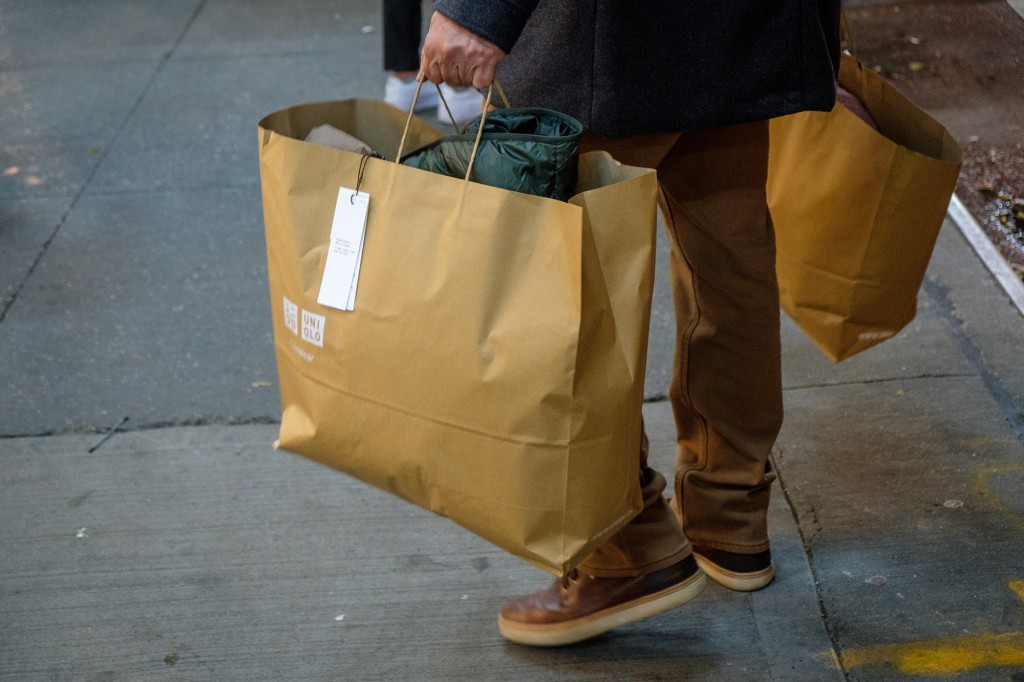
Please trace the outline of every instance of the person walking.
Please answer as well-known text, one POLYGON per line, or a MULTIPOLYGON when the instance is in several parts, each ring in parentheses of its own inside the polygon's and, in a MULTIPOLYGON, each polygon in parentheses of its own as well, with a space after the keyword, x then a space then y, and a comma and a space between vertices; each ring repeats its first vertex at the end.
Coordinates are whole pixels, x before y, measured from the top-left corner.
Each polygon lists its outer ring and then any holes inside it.
POLYGON ((499 614, 499 630, 508 641, 544 646, 570 644, 684 604, 701 592, 706 576, 734 590, 759 590, 774 579, 766 514, 774 475, 768 458, 782 423, 780 318, 773 228, 766 201, 769 118, 803 110, 832 110, 839 60, 839 0, 738 0, 727 5, 712 0, 666 3, 628 3, 611 0, 518 0, 437 0, 420 57, 420 78, 457 87, 487 88, 496 75, 513 103, 559 110, 580 119, 586 130, 580 151, 605 149, 622 163, 656 169, 661 189, 660 202, 671 246, 670 273, 676 316, 675 357, 670 393, 678 437, 671 501, 665 499, 666 478, 647 466, 647 438, 637 443, 638 471, 645 504, 641 513, 567 575, 538 592, 512 599, 499 614))

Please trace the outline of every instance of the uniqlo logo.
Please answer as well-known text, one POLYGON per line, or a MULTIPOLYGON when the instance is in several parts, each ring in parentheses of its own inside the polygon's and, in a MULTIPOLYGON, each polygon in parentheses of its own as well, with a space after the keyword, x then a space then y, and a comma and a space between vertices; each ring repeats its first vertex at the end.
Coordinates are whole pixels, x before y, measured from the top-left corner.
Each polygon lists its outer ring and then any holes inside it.
POLYGON ((283 299, 284 323, 285 327, 290 330, 293 334, 298 335, 298 315, 299 307, 285 296, 283 299))
POLYGON ((325 317, 303 310, 302 313, 302 339, 319 347, 323 347, 325 321, 325 317))

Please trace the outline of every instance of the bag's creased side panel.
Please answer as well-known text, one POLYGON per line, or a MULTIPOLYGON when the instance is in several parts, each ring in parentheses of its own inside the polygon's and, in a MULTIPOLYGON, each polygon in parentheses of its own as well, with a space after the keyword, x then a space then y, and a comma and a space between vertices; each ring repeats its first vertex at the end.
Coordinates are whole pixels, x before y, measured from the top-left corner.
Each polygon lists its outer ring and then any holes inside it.
MULTIPOLYGON (((575 385, 576 399, 573 424, 574 446, 571 455, 566 497, 585 506, 603 505, 610 513, 599 526, 592 523, 574 535, 590 538, 580 556, 585 556, 642 509, 642 502, 637 474, 642 420, 641 416, 652 293, 658 184, 654 172, 622 166, 605 153, 585 154, 580 159, 580 186, 588 189, 571 200, 583 208, 583 283, 581 344, 575 385)), ((591 514, 580 518, 596 518, 591 514)))
POLYGON ((604 152, 590 152, 580 158, 580 174, 597 187, 582 193, 572 200, 584 208, 584 220, 592 235, 600 270, 604 275, 609 302, 616 324, 616 331, 632 381, 641 389, 646 366, 650 312, 653 289, 657 218, 658 182, 654 170, 623 166, 604 152))

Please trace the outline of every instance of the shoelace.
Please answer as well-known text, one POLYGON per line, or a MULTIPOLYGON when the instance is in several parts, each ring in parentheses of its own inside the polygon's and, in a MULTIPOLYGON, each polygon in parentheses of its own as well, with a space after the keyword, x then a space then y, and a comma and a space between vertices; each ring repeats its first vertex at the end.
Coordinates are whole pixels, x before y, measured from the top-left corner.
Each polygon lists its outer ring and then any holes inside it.
POLYGON ((570 572, 566 574, 561 577, 561 589, 564 591, 568 591, 572 583, 579 579, 579 574, 578 570, 574 568, 570 572))

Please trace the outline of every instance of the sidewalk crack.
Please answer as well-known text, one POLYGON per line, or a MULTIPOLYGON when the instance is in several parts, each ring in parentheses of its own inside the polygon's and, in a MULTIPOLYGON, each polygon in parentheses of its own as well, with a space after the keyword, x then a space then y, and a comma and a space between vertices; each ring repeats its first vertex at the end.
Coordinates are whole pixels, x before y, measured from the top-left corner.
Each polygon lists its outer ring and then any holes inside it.
POLYGON ((841 647, 836 633, 831 625, 832 620, 821 591, 820 581, 814 560, 814 554, 812 543, 820 528, 816 512, 813 508, 808 510, 811 516, 814 530, 808 537, 796 508, 794 500, 786 483, 782 469, 777 460, 776 453, 774 450, 770 456, 773 468, 776 473, 778 483, 794 521, 803 546, 806 558, 813 582, 817 602, 822 624, 830 643, 837 667, 844 680, 849 680, 846 667, 842 659, 841 647))
POLYGON ((1003 385, 996 373, 988 366, 983 353, 964 328, 962 320, 956 312, 955 306, 949 297, 946 289, 930 277, 925 277, 922 287, 931 300, 939 315, 946 325, 954 341, 965 358, 975 369, 989 393, 1000 408, 1018 440, 1024 443, 1024 416, 1015 401, 1013 396, 1003 385))

